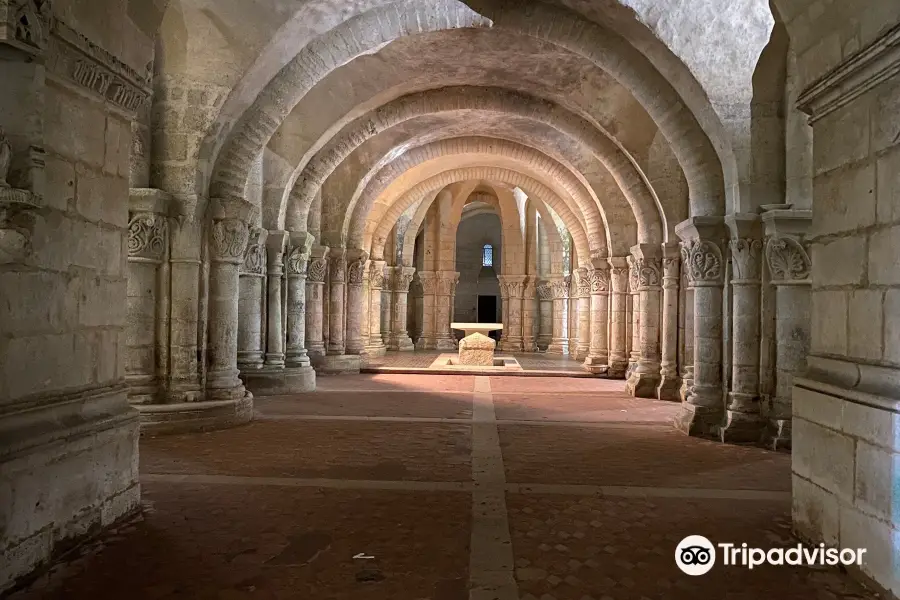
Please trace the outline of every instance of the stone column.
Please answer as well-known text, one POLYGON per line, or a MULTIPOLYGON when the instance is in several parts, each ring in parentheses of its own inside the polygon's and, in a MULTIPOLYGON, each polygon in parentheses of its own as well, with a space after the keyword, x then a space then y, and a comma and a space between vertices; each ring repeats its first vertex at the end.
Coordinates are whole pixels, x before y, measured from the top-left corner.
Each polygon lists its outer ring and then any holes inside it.
POLYGON ((360 355, 365 347, 362 335, 363 307, 363 283, 368 254, 364 252, 355 252, 349 259, 347 265, 346 336, 346 354, 360 355))
MULTIPOLYGON (((422 287, 423 293, 422 331, 415 347, 420 350, 433 350, 437 348, 435 321, 437 309, 437 300, 438 274, 433 271, 420 271, 414 274, 418 279, 422 287)), ((409 337, 406 328, 406 319, 404 318, 403 336, 409 337)), ((408 292, 408 285, 407 290, 404 294, 405 299, 408 292)), ((395 289, 395 303, 397 298, 395 289)), ((395 277, 398 270, 395 269, 395 277)), ((393 330, 392 335, 397 333, 393 330)))
POLYGON ((679 392, 679 397, 682 402, 686 402, 687 397, 693 384, 694 336, 694 292, 687 266, 682 259, 682 275, 684 286, 684 315, 683 319, 684 325, 683 331, 684 335, 682 361, 682 382, 679 392))
POLYGON ((263 307, 265 294, 263 285, 266 275, 266 241, 268 232, 261 228, 252 228, 244 261, 240 271, 238 342, 237 364, 241 372, 262 369, 264 362, 263 323, 265 314, 263 307))
POLYGON ((771 283, 775 289, 775 390, 767 417, 768 427, 765 437, 766 444, 775 449, 790 449, 792 444, 792 391, 795 377, 801 376, 807 371, 810 349, 811 307, 811 260, 803 243, 806 232, 811 223, 811 210, 774 210, 762 214, 767 238, 765 246, 765 257, 771 283))
POLYGON ((732 332, 731 336, 732 348, 731 391, 728 395, 724 425, 721 434, 722 441, 737 443, 761 442, 764 428, 759 398, 761 260, 762 256, 761 228, 759 216, 754 214, 736 214, 727 216, 726 220, 731 232, 730 248, 732 261, 732 332))
POLYGON ((415 273, 415 269, 411 267, 393 267, 391 286, 393 294, 391 336, 388 347, 390 350, 405 351, 413 351, 414 347, 407 331, 407 298, 411 282, 415 273))
POLYGON ((283 317, 282 308, 283 304, 282 283, 284 272, 284 254, 288 235, 287 231, 270 231, 268 236, 266 245, 268 261, 267 274, 267 349, 265 357, 265 364, 266 368, 283 369, 285 363, 283 317))
POLYGON ((627 333, 627 346, 629 350, 626 377, 630 380, 640 357, 640 298, 638 266, 633 256, 629 255, 626 259, 629 267, 629 277, 628 284, 629 295, 628 302, 629 310, 626 323, 627 333))
POLYGON ((385 285, 382 291, 381 306, 381 330, 382 342, 387 349, 391 335, 392 315, 393 293, 391 287, 391 281, 394 267, 385 267, 385 285))
POLYGON ((457 346, 455 337, 451 335, 450 323, 453 307, 452 299, 455 293, 455 287, 459 277, 459 273, 450 271, 435 272, 435 301, 434 324, 435 331, 434 336, 434 348, 438 350, 456 350, 457 346))
POLYGON ((208 359, 209 363, 206 382, 206 395, 208 400, 221 400, 235 403, 237 412, 245 415, 248 422, 252 417, 252 395, 248 393, 239 377, 237 365, 237 345, 239 282, 239 269, 244 260, 249 240, 250 229, 248 225, 255 208, 242 200, 214 201, 213 216, 209 234, 210 263, 209 284, 208 359))
POLYGON ((329 302, 329 338, 327 348, 327 355, 344 355, 346 349, 345 334, 345 296, 347 261, 347 254, 344 248, 331 248, 328 266, 329 302))
POLYGON ((656 397, 661 400, 674 401, 679 399, 678 391, 680 382, 678 367, 678 331, 679 323, 678 318, 679 296, 680 266, 680 252, 677 244, 664 244, 662 248, 663 254, 662 264, 663 272, 663 279, 661 355, 661 367, 660 372, 661 380, 656 392, 656 397))
POLYGON ((612 292, 611 307, 610 311, 609 362, 608 376, 612 378, 624 378, 628 367, 627 346, 626 334, 627 308, 629 268, 625 257, 613 257, 609 259, 610 267, 610 285, 612 292))
POLYGON ((537 279, 533 276, 528 276, 525 281, 523 287, 522 310, 523 332, 523 351, 531 353, 537 351, 536 323, 535 319, 537 306, 536 291, 537 279))
POLYGON ((660 298, 662 289, 661 264, 661 246, 654 244, 640 244, 632 247, 634 269, 637 275, 637 286, 639 297, 636 305, 641 309, 635 322, 638 329, 638 337, 639 357, 627 386, 630 393, 636 397, 655 398, 657 388, 660 382, 661 357, 660 346, 660 298))
POLYGON ((505 293, 503 304, 504 310, 503 335, 500 349, 507 352, 522 352, 524 347, 523 340, 523 328, 522 317, 523 293, 526 277, 522 276, 511 275, 501 277, 501 293, 505 293))
POLYGON ((568 325, 569 321, 568 308, 570 277, 556 276, 550 279, 553 295, 553 339, 546 352, 552 354, 569 355, 568 325))
POLYGON ((306 287, 307 299, 306 322, 306 345, 309 357, 313 365, 318 366, 326 354, 323 334, 324 302, 324 287, 328 269, 328 260, 329 248, 325 246, 315 246, 311 248, 309 265, 307 271, 307 282, 306 287))
POLYGON ((500 338, 497 344, 497 350, 505 350, 510 336, 509 323, 509 309, 510 305, 508 288, 506 284, 507 278, 501 274, 498 278, 500 295, 501 309, 501 315, 500 322, 505 326, 499 333, 500 338))
POLYGON ((542 280, 538 282, 536 290, 537 291, 539 312, 539 330, 537 344, 540 349, 547 350, 552 342, 553 336, 553 291, 550 281, 542 280))
POLYGON ((569 278, 569 290, 567 303, 568 325, 567 333, 568 337, 568 354, 574 358, 576 354, 579 340, 579 320, 578 294, 576 280, 576 270, 573 270, 569 278))
POLYGON ((309 368, 310 362, 306 346, 306 290, 307 270, 313 238, 310 234, 303 232, 290 234, 286 264, 287 274, 287 339, 285 363, 287 368, 309 368))
POLYGON ((609 296, 610 284, 608 264, 599 264, 590 272, 590 343, 589 352, 584 363, 587 370, 595 374, 607 373, 609 357, 608 339, 609 333, 609 296))
POLYGON ((591 286, 590 271, 586 268, 581 267, 575 270, 574 274, 576 287, 577 301, 577 341, 574 358, 577 360, 586 360, 590 352, 591 340, 591 286))
POLYGON ((715 217, 696 217, 677 225, 676 232, 683 241, 682 252, 694 292, 694 375, 693 384, 676 420, 676 427, 688 435, 714 436, 722 420, 724 396, 722 359, 724 263, 721 247, 724 233, 720 219, 715 217))
MULTIPOLYGON (((383 340, 383 329, 382 318, 383 312, 382 301, 384 296, 385 280, 385 261, 371 261, 369 281, 370 289, 369 328, 365 352, 371 357, 383 356, 386 351, 386 346, 383 340)), ((388 311, 391 305, 388 301, 388 311)))
POLYGON ((128 399, 131 404, 144 404, 157 402, 164 386, 167 361, 169 320, 168 315, 169 297, 167 292, 169 284, 168 255, 169 235, 168 219, 169 197, 161 192, 154 195, 132 195, 130 199, 127 247, 128 252, 127 275, 127 347, 125 377, 129 387, 128 399))

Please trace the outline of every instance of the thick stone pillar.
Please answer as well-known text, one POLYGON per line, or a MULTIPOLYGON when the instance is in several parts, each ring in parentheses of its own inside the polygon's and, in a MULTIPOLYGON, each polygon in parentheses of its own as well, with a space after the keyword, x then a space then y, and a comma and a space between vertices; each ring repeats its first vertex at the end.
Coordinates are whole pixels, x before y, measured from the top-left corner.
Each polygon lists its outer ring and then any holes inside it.
POLYGON ((313 239, 310 234, 303 232, 290 234, 289 246, 286 260, 287 280, 287 321, 286 368, 309 368, 310 362, 306 346, 306 303, 307 271, 313 239))
POLYGON ((453 308, 453 298, 455 294, 455 288, 459 278, 459 273, 451 271, 441 271, 435 273, 434 344, 434 348, 438 350, 451 351, 457 348, 455 337, 451 334, 450 325, 453 308))
POLYGON ((265 358, 265 367, 279 369, 285 366, 283 316, 282 308, 284 300, 282 290, 282 283, 284 275, 284 256, 288 235, 287 231, 269 231, 266 244, 268 262, 267 267, 267 348, 265 358))
POLYGON ((233 422, 246 422, 252 419, 252 395, 245 388, 239 376, 237 365, 237 346, 239 283, 239 270, 244 261, 249 239, 251 217, 255 209, 251 204, 234 199, 223 201, 214 201, 212 222, 209 231, 209 241, 210 271, 209 275, 208 366, 206 382, 206 395, 208 400, 224 402, 234 406, 233 422))
MULTIPOLYGON (((437 349, 437 343, 435 325, 437 306, 438 273, 431 271, 420 271, 414 274, 421 285, 423 290, 422 330, 415 347, 420 350, 432 350, 437 349)), ((409 337, 404 320, 404 327, 403 334, 409 337)), ((395 289, 394 301, 396 302, 397 294, 395 289)), ((395 267, 395 277, 397 272, 395 267)))
POLYGON ((662 284, 661 246, 654 244, 640 244, 632 247, 634 271, 637 276, 637 287, 639 294, 636 306, 639 310, 635 323, 638 333, 639 356, 627 386, 628 391, 636 397, 649 398, 656 398, 656 389, 660 382, 661 357, 660 344, 660 311, 662 284))
POLYGON ((627 317, 628 283, 630 270, 625 257, 613 257, 608 260, 611 267, 610 274, 610 285, 612 293, 610 313, 609 358, 608 376, 612 378, 625 378, 628 366, 627 345, 627 317))
POLYGON ((390 283, 393 276, 393 267, 385 267, 384 289, 382 290, 381 305, 381 332, 382 342, 387 349, 391 335, 393 294, 390 283))
POLYGON ((608 344, 609 332, 609 300, 610 280, 608 264, 598 264, 590 273, 590 343, 589 352, 584 363, 586 369, 596 375, 608 372, 609 350, 608 344))
POLYGON ((268 232, 261 228, 252 228, 245 258, 240 271, 240 285, 237 365, 242 372, 261 369, 264 364, 263 322, 265 313, 263 307, 265 292, 263 284, 266 276, 266 241, 268 232))
POLYGON ((407 301, 410 285, 415 274, 415 269, 411 267, 393 267, 392 272, 391 287, 393 295, 391 334, 388 349, 399 351, 413 351, 414 347, 407 330, 407 301))
POLYGON ((169 275, 168 258, 169 236, 169 196, 157 190, 155 194, 132 194, 130 200, 127 246, 128 252, 127 275, 127 344, 125 378, 128 385, 128 399, 131 404, 145 404, 159 401, 163 392, 168 361, 169 303, 169 275))
POLYGON ((546 351, 552 342, 553 336, 553 291, 551 283, 545 280, 538 281, 536 290, 538 298, 539 318, 539 325, 537 342, 539 349, 546 351))
POLYGON ((723 416, 724 396, 722 355, 723 345, 723 292, 725 267, 721 247, 724 236, 724 230, 720 219, 715 217, 696 217, 677 225, 676 232, 683 241, 682 248, 683 259, 689 274, 694 293, 694 375, 693 384, 676 420, 676 428, 690 435, 709 436, 715 434, 720 425, 723 416))
POLYGON ((358 355, 347 354, 347 294, 348 264, 351 265, 356 261, 356 257, 350 256, 344 248, 331 248, 329 253, 328 270, 328 300, 329 304, 328 323, 328 338, 326 355, 322 361, 320 369, 323 373, 332 374, 339 374, 358 373, 360 368, 360 360, 358 355))
POLYGON ((628 288, 629 292, 628 305, 628 313, 626 323, 627 332, 628 362, 626 377, 630 380, 640 357, 640 298, 638 266, 633 256, 629 255, 626 259, 629 267, 629 273, 628 288))
POLYGON ((674 401, 679 400, 679 390, 680 380, 678 366, 679 293, 680 271, 680 251, 677 244, 664 244, 662 248, 663 253, 662 264, 663 275, 662 292, 662 318, 660 384, 657 389, 656 396, 659 400, 674 401))
POLYGON ((769 280, 775 291, 775 382, 774 391, 766 417, 768 424, 765 441, 773 449, 790 449, 792 442, 792 390, 795 378, 803 376, 807 368, 807 357, 810 350, 811 262, 803 242, 812 219, 810 210, 771 210, 762 214, 767 238, 764 249, 765 259, 769 274, 769 280))
POLYGON ((681 385, 679 392, 680 401, 685 402, 693 384, 694 364, 694 291, 686 264, 682 260, 682 277, 684 289, 683 343, 681 385))
POLYGON ((761 230, 759 216, 754 214, 737 214, 728 216, 726 220, 731 232, 730 248, 732 261, 732 328, 731 337, 732 347, 731 390, 728 395, 724 425, 721 432, 722 441, 736 443, 761 441, 764 428, 759 397, 761 260, 762 252, 761 230))
POLYGON ((363 338, 363 331, 364 313, 368 313, 368 307, 364 307, 364 285, 368 263, 368 254, 364 252, 356 252, 348 264, 347 273, 347 305, 346 309, 347 315, 346 321, 347 333, 346 350, 347 354, 358 355, 362 354, 365 348, 365 342, 363 338))
MULTIPOLYGON (((370 261, 369 285, 370 291, 369 328, 365 351, 367 355, 374 357, 383 356, 386 351, 386 346, 383 340, 383 333, 384 327, 382 321, 383 309, 382 302, 384 297, 385 279, 385 261, 370 261)), ((388 302, 388 312, 391 304, 388 302)))
POLYGON ((569 300, 570 276, 554 276, 550 281, 553 293, 553 339, 546 352, 550 354, 569 355, 569 348, 568 332, 569 328, 569 300))
POLYGON ((325 246, 315 246, 311 248, 310 259, 307 271, 307 280, 306 289, 307 295, 306 318, 306 345, 309 357, 314 366, 319 366, 326 353, 323 325, 324 313, 324 293, 325 281, 327 276, 329 248, 325 246))
POLYGON ((574 274, 577 298, 577 340, 574 358, 578 360, 586 360, 590 352, 591 340, 591 286, 590 271, 583 267, 575 270, 574 274))
POLYGON ((500 276, 501 293, 503 297, 503 326, 501 342, 499 349, 506 352, 522 352, 524 347, 522 314, 523 294, 526 278, 520 275, 500 276))
POLYGON ((537 351, 537 334, 536 329, 537 303, 536 292, 537 282, 535 277, 530 276, 526 278, 523 288, 522 309, 523 335, 523 351, 529 353, 537 351))

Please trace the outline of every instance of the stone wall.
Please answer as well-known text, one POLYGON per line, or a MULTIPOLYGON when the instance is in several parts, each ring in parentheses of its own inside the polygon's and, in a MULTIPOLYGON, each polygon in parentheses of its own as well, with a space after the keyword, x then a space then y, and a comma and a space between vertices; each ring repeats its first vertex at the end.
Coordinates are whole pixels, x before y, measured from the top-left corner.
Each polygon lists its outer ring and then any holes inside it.
POLYGON ((479 295, 493 295, 497 297, 498 316, 501 309, 499 282, 497 276, 501 274, 502 255, 501 224, 500 218, 496 214, 484 213, 462 220, 457 231, 456 242, 456 269, 460 274, 455 301, 455 321, 460 322, 477 322, 477 304, 479 295), (493 270, 482 269, 483 259, 483 248, 487 243, 493 246, 493 270))

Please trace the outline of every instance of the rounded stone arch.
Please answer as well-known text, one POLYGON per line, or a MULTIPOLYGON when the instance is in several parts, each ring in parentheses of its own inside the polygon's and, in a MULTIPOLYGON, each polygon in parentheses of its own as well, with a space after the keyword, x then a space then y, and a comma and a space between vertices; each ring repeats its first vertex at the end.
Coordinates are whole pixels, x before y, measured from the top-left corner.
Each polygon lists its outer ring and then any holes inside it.
MULTIPOLYGON (((352 220, 347 241, 348 246, 367 248, 372 234, 379 225, 383 215, 395 210, 396 203, 408 190, 413 189, 424 180, 430 180, 450 171, 458 173, 469 172, 473 175, 465 179, 491 180, 515 186, 518 180, 509 174, 516 173, 519 178, 526 178, 528 185, 540 191, 527 194, 538 196, 562 218, 575 235, 580 235, 583 240, 582 251, 589 252, 585 256, 608 256, 604 232, 598 229, 590 230, 586 228, 583 216, 574 205, 574 201, 567 197, 564 190, 557 189, 553 181, 546 180, 543 174, 534 170, 527 164, 508 157, 489 155, 466 154, 456 157, 445 157, 423 164, 408 172, 388 189, 366 205, 358 204, 352 220), (504 174, 502 179, 479 175, 500 169, 504 174)), ((524 186, 519 185, 524 191, 529 192, 524 186)))
MULTIPOLYGON (((662 243, 666 238, 665 214, 645 177, 622 147, 596 124, 552 102, 524 94, 500 88, 466 87, 448 87, 408 95, 382 106, 348 125, 324 147, 303 168, 291 189, 289 202, 300 204, 291 210, 308 211, 316 192, 341 163, 357 148, 367 140, 401 123, 425 115, 447 112, 453 113, 462 112, 461 118, 470 117, 472 111, 494 112, 524 117, 546 124, 583 145, 609 170, 630 205, 639 225, 639 238, 662 243)), ((585 214, 590 215, 591 211, 585 206, 585 214)))
POLYGON ((686 173, 691 191, 692 213, 699 215, 716 215, 724 213, 725 183, 721 165, 714 146, 672 85, 644 56, 619 35, 566 9, 525 7, 502 7, 487 20, 469 10, 462 10, 454 3, 442 3, 443 10, 417 3, 404 12, 395 5, 384 9, 385 15, 375 10, 341 24, 308 45, 271 80, 243 116, 237 129, 231 131, 216 160, 210 187, 211 196, 236 196, 246 178, 246 157, 262 149, 292 109, 312 86, 333 69, 400 36, 437 30, 441 27, 482 26, 504 27, 551 42, 583 56, 608 72, 630 91, 658 125, 672 145, 686 173), (532 17, 537 13, 552 17, 550 28, 532 17))
MULTIPOLYGON (((502 139, 478 137, 461 137, 436 141, 407 152, 381 169, 376 176, 368 178, 368 184, 361 193, 354 194, 346 211, 341 233, 342 240, 349 237, 350 222, 358 216, 358 210, 365 210, 372 199, 379 196, 406 173, 424 164, 439 161, 449 163, 468 154, 489 155, 513 158, 527 164, 558 184, 574 201, 579 210, 585 215, 585 225, 592 235, 596 232, 599 218, 607 247, 613 252, 628 252, 636 238, 638 243, 663 243, 664 237, 642 237, 653 231, 652 227, 638 225, 627 203, 623 206, 613 205, 613 214, 625 219, 629 226, 612 230, 602 201, 569 168, 532 147, 502 139)), ((607 204, 615 201, 607 199, 607 204)))
POLYGON ((363 248, 371 248, 370 256, 377 260, 382 256, 387 234, 392 225, 407 206, 433 189, 441 189, 455 182, 470 180, 481 180, 494 181, 519 187, 528 195, 539 199, 551 206, 559 206, 566 211, 556 211, 571 233, 579 255, 585 266, 589 266, 591 257, 587 238, 580 223, 556 195, 554 192, 538 181, 511 169, 496 167, 469 167, 471 168, 451 169, 421 182, 410 189, 381 214, 369 218, 366 222, 377 223, 371 232, 364 233, 359 241, 349 240, 354 247, 363 248))

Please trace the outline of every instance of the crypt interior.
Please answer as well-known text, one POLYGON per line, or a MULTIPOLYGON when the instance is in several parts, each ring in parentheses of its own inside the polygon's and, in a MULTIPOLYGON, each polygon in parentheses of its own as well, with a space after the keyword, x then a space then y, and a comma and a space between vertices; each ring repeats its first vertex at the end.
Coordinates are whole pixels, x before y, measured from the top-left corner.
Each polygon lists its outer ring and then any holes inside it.
POLYGON ((895 598, 900 596, 900 2, 893 0, 73 0, 0 0, 0 594, 16 598, 328 598, 552 600, 680 598, 895 598), (678 541, 690 534, 765 547, 803 543, 868 549, 863 563, 847 570, 768 566, 754 571, 722 566, 703 578, 680 574, 672 557, 678 541), (495 324, 496 353, 516 368, 466 369, 450 362, 463 345, 460 323, 495 324))

